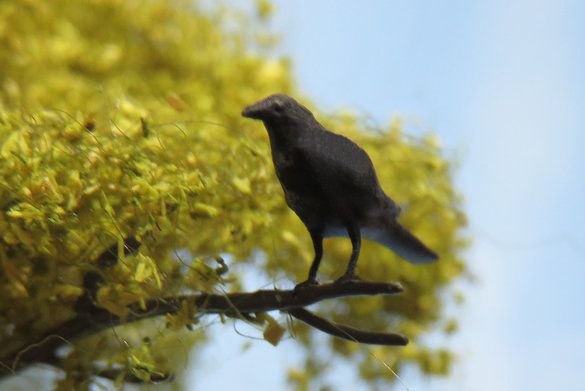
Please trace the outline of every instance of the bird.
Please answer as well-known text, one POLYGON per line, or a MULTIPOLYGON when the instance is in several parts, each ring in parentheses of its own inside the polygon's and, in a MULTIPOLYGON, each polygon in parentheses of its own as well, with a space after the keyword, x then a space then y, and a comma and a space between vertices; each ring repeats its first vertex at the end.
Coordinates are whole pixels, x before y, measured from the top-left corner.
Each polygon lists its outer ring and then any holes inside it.
POLYGON ((439 256, 397 221, 401 208, 382 190, 373 164, 368 154, 354 142, 344 136, 329 131, 319 123, 310 110, 288 95, 277 93, 269 96, 244 108, 241 114, 245 117, 262 121, 268 133, 274 167, 288 205, 306 226, 312 240, 315 255, 310 268, 307 280, 297 285, 295 289, 318 284, 316 277, 323 254, 323 239, 333 237, 348 237, 352 244, 352 250, 346 271, 335 283, 343 283, 360 278, 355 271, 360 252, 362 236, 388 248, 404 259, 414 264, 423 264, 437 261, 439 256))

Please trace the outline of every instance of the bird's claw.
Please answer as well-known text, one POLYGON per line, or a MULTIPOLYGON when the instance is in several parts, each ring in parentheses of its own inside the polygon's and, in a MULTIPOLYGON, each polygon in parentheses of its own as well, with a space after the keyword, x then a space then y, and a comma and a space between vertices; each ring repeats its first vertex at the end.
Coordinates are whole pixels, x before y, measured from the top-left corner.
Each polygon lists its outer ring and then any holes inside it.
POLYGON ((358 275, 352 274, 354 273, 350 274, 347 273, 345 274, 333 282, 337 285, 347 283, 353 281, 361 280, 361 279, 358 275))
POLYGON ((307 288, 311 286, 318 285, 318 282, 315 280, 311 280, 309 279, 305 281, 298 284, 294 287, 294 294, 296 294, 302 290, 307 288))

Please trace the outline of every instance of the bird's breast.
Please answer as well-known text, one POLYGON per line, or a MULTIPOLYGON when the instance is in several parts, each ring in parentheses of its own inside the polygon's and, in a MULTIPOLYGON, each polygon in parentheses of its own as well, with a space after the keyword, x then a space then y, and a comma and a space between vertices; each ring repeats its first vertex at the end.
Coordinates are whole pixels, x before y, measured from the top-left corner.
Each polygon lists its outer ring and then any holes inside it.
POLYGON ((285 192, 290 193, 295 193, 298 197, 307 196, 305 197, 322 196, 321 186, 311 168, 299 156, 294 150, 286 150, 273 153, 273 159, 275 170, 285 192))

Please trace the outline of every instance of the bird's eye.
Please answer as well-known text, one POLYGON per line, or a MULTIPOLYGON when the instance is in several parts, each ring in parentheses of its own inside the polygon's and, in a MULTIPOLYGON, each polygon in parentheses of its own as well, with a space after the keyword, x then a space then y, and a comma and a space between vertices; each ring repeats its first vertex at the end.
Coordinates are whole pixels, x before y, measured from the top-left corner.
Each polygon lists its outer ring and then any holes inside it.
POLYGON ((284 111, 284 106, 280 103, 276 103, 274 108, 277 113, 283 113, 284 111))

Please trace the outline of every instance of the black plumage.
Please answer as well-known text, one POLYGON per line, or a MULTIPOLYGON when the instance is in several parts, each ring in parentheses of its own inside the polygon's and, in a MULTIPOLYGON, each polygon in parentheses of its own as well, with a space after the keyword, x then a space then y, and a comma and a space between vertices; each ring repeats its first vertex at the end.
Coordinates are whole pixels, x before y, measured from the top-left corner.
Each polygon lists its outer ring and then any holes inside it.
POLYGON ((296 213, 306 226, 312 238, 315 254, 308 278, 303 284, 316 284, 316 275, 323 252, 322 243, 324 237, 350 237, 353 248, 347 269, 341 280, 357 278, 354 273, 360 250, 362 236, 386 246, 411 263, 425 263, 438 260, 438 256, 396 221, 401 209, 386 195, 380 186, 373 164, 365 151, 346 137, 328 131, 317 121, 309 110, 287 95, 275 94, 245 108, 241 114, 245 117, 262 120, 268 132, 275 169, 283 189, 288 206, 296 213))

